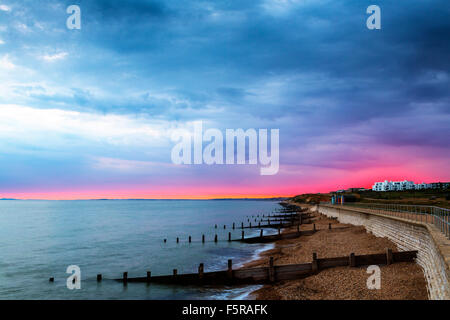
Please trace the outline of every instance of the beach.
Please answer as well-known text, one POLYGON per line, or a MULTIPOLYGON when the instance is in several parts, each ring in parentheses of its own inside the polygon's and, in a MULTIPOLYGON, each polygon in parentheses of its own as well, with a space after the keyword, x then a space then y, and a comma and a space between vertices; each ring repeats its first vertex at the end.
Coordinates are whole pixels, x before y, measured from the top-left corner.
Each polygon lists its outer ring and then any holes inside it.
MULTIPOLYGON (((366 272, 367 267, 339 267, 322 270, 317 274, 301 279, 278 282, 272 285, 266 285, 250 294, 248 299, 267 300, 336 300, 340 299, 373 300, 428 300, 425 277, 419 265, 409 262, 402 262, 389 265, 380 265, 381 273, 381 288, 377 290, 371 290, 367 288, 367 280, 370 275, 366 272)), ((274 265, 308 263, 312 261, 313 252, 317 253, 318 258, 346 256, 353 252, 357 255, 383 253, 389 248, 394 252, 398 251, 395 244, 385 238, 379 238, 367 232, 364 227, 344 224, 316 213, 312 213, 312 224, 302 224, 299 230, 311 230, 314 223, 318 232, 295 239, 281 240, 277 241, 273 249, 261 253, 260 258, 244 265, 250 267, 268 266, 270 257, 274 257, 274 265), (328 230, 330 222, 332 227, 328 230)), ((296 226, 282 230, 286 233, 296 231, 296 226)))

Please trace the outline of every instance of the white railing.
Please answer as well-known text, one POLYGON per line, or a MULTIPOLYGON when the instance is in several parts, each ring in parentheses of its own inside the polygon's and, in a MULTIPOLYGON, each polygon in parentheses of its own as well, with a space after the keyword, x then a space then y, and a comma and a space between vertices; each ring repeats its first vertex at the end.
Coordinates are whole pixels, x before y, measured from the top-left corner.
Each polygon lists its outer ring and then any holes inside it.
MULTIPOLYGON (((371 210, 381 214, 387 214, 395 216, 414 221, 417 221, 434 224, 446 237, 450 239, 450 209, 433 206, 413 205, 396 204, 374 203, 348 202, 343 204, 339 204, 336 206, 345 206, 350 207, 363 208, 371 210)), ((332 204, 328 202, 320 204, 332 204)))

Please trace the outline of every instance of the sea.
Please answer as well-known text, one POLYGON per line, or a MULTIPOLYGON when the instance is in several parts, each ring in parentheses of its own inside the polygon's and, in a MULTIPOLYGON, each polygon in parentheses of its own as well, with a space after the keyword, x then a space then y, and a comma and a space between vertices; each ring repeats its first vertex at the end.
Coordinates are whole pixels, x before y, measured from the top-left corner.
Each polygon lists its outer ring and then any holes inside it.
MULTIPOLYGON (((190 300, 203 299, 249 299, 251 292, 260 287, 254 286, 227 287, 223 286, 187 286, 129 283, 125 285, 112 279, 122 278, 123 272, 128 272, 128 277, 145 277, 148 270, 153 275, 170 275, 176 268, 179 274, 197 272, 199 263, 204 263, 205 272, 226 270, 228 259, 232 259, 234 268, 257 258, 261 252, 272 248, 271 244, 265 245, 228 242, 228 233, 232 232, 232 239, 240 239, 242 229, 232 229, 233 221, 238 228, 243 221, 248 226, 248 219, 254 223, 254 216, 270 213, 280 207, 277 201, 249 200, 102 200, 68 201, 2 200, 0 204, 0 299, 98 300, 111 299, 190 300), (66 272, 69 266, 77 266, 81 273, 81 289, 71 289, 67 288, 67 279, 72 275, 66 272), (103 281, 97 282, 97 274, 102 274, 103 281), (207 242, 202 243, 201 238, 204 233, 207 242), (217 233, 219 242, 215 243, 213 238, 217 233), (52 276, 55 282, 48 282, 52 276), (193 242, 187 241, 190 235, 193 242)), ((245 229, 245 237, 259 235, 259 229, 245 229)), ((265 234, 276 233, 276 230, 264 229, 265 234)))

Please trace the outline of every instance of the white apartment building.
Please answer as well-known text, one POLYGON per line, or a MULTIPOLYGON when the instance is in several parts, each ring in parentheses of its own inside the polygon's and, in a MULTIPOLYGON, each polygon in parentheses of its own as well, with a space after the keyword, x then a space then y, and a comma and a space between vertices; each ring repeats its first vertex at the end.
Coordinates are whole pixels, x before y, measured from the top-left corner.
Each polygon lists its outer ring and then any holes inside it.
POLYGON ((385 180, 384 182, 377 182, 373 185, 372 190, 375 191, 397 191, 412 190, 416 189, 416 185, 414 182, 405 180, 403 181, 389 181, 385 180))

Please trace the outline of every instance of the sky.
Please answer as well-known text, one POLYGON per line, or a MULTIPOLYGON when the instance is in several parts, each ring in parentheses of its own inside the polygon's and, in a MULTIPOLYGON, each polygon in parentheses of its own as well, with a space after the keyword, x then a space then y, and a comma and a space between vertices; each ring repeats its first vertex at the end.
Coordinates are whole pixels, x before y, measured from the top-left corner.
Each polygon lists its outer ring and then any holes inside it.
POLYGON ((376 181, 409 179, 418 182, 450 181, 450 18, 449 0, 343 1, 313 0, 166 0, 107 1, 103 0, 0 0, 0 198, 48 199, 141 198, 199 198, 288 196, 309 192, 324 192, 351 187, 369 187, 376 181), (170 138, 174 130, 190 127, 201 120, 206 128, 229 129, 280 129, 280 166, 277 175, 262 176, 258 165, 175 165, 171 160, 171 151, 175 144, 170 138), (366 8, 373 3, 381 7, 381 30, 368 30, 366 8), (68 30, 66 8, 77 4, 81 9, 81 30, 68 30))

